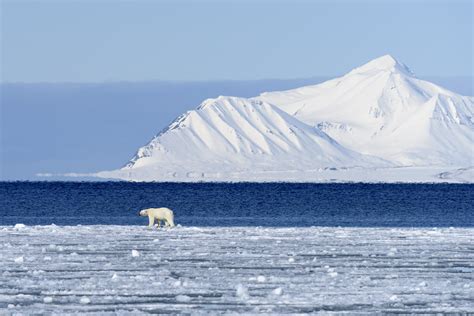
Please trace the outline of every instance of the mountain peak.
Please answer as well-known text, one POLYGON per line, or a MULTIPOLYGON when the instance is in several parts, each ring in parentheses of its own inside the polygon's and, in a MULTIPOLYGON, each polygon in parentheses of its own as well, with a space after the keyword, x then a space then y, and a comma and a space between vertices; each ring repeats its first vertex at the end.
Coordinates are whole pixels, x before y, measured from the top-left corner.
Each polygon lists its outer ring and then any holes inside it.
POLYGON ((387 54, 380 57, 374 59, 368 63, 366 64, 376 64, 383 67, 393 67, 400 63, 392 56, 388 54, 387 54))
POLYGON ((402 73, 406 75, 413 76, 413 72, 404 64, 400 62, 392 56, 387 54, 372 60, 365 64, 352 70, 349 74, 357 74, 376 71, 384 71, 397 72, 402 73))

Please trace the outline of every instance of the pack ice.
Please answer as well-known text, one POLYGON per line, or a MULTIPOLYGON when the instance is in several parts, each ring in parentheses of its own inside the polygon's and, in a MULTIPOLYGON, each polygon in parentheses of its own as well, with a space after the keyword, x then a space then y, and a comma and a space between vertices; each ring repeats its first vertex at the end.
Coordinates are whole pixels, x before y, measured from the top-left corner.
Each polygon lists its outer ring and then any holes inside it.
POLYGON ((138 181, 301 181, 383 181, 430 182, 435 181, 472 182, 474 159, 473 139, 474 133, 474 97, 462 96, 431 83, 416 78, 410 69, 387 54, 353 70, 341 77, 319 84, 286 91, 268 92, 254 98, 224 97, 206 100, 196 109, 183 114, 138 151, 131 161, 119 170, 100 172, 96 176, 138 181))
POLYGON ((179 227, 169 230, 149 230, 141 226, 86 225, 82 226, 30 226, 19 228, 0 226, 0 315, 139 315, 154 314, 165 315, 264 315, 333 314, 340 315, 431 314, 472 315, 474 311, 474 253, 472 249, 474 239, 471 228, 437 228, 298 227, 290 228, 236 227, 179 227))

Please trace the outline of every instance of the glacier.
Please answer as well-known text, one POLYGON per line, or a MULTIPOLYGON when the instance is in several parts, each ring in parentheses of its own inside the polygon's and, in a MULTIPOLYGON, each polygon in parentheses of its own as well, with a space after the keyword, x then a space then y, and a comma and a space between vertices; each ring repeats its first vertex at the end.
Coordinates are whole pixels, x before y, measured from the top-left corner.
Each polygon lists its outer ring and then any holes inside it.
POLYGON ((285 91, 267 92, 253 98, 245 98, 226 96, 206 100, 194 110, 186 112, 158 134, 146 145, 121 169, 95 173, 96 177, 137 181, 290 181, 313 182, 341 181, 386 182, 473 182, 474 150, 474 98, 457 94, 429 82, 418 79, 408 67, 391 56, 387 55, 371 61, 341 77, 319 84, 285 91))

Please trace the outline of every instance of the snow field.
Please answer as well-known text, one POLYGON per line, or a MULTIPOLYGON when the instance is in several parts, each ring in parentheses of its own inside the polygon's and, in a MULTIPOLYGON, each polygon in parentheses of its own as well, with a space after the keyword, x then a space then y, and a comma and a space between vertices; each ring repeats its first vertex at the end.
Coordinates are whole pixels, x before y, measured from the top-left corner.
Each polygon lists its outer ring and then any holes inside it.
POLYGON ((204 314, 233 313, 270 314, 332 312, 391 312, 395 313, 420 312, 432 313, 443 312, 474 313, 474 232, 473 228, 411 229, 310 227, 306 228, 212 227, 207 228, 189 227, 153 230, 138 226, 20 226, 0 226, 0 313, 57 313, 64 314, 89 312, 103 314, 183 313, 204 314))

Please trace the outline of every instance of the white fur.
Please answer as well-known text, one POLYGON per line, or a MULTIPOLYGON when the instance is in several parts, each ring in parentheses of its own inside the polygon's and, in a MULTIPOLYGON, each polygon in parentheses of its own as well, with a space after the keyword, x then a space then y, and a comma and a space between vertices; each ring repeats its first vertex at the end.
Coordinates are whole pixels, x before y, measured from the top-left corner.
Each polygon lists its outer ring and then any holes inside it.
POLYGON ((155 218, 157 221, 158 219, 158 227, 160 226, 160 222, 161 220, 165 221, 165 226, 169 227, 173 227, 175 226, 174 221, 174 214, 172 210, 162 207, 164 208, 153 208, 145 209, 139 212, 140 217, 141 216, 148 216, 149 220, 149 224, 148 227, 153 227, 155 218))

